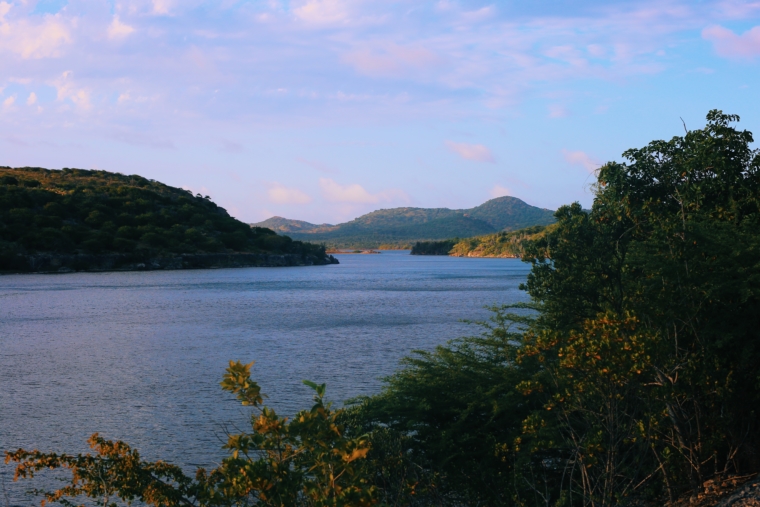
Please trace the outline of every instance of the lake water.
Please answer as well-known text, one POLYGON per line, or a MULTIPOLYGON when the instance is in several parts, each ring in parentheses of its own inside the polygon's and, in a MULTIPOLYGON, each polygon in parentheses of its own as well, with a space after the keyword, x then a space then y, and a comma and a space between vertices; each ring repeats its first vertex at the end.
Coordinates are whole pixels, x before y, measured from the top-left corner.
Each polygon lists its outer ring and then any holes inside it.
MULTIPOLYGON (((379 255, 339 255, 339 266, 48 275, 0 276, 0 451, 22 447, 61 452, 84 452, 87 437, 96 431, 108 438, 125 440, 140 450, 145 459, 164 459, 189 467, 212 467, 223 455, 220 447, 226 425, 244 426, 247 413, 218 384, 229 360, 256 361, 252 375, 269 397, 267 403, 285 415, 310 406, 312 391, 300 382, 304 379, 327 383, 327 398, 339 402, 355 396, 378 392, 381 378, 395 371, 401 358, 415 349, 429 349, 450 339, 480 331, 458 320, 488 318, 484 305, 521 302, 527 299, 517 286, 525 280, 529 266, 516 259, 472 259, 410 256, 407 252, 385 252, 379 255)), ((6 495, 11 505, 32 503, 21 495, 33 483, 11 483, 12 467, 0 464, 0 495, 6 495)))

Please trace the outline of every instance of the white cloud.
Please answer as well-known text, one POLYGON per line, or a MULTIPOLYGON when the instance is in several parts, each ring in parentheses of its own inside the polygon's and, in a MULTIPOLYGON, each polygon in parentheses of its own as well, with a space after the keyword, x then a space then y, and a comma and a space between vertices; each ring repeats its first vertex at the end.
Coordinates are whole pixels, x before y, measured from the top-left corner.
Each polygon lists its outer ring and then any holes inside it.
POLYGON ((512 190, 508 188, 498 184, 496 184, 490 191, 489 193, 492 198, 496 198, 499 197, 512 195, 512 190))
POLYGON ((582 151, 574 151, 562 150, 563 155, 565 162, 575 165, 579 165, 585 168, 588 172, 592 173, 598 169, 602 165, 599 161, 582 151))
POLYGON ((307 194, 299 189, 286 187, 276 182, 268 191, 269 200, 274 203, 281 204, 306 204, 311 202, 312 198, 307 194))
POLYGON ((108 28, 107 32, 110 39, 118 39, 123 38, 134 32, 135 30, 133 27, 121 22, 118 15, 115 15, 111 23, 108 28))
POLYGON ((15 95, 6 98, 3 102, 3 107, 5 108, 9 108, 15 103, 16 97, 15 95))
POLYGON ((370 193, 359 184, 341 185, 331 179, 321 177, 319 181, 322 192, 324 198, 331 202, 335 202, 365 204, 374 204, 383 201, 400 201, 407 202, 409 199, 406 193, 398 189, 392 189, 374 194, 370 193))
POLYGON ((464 159, 483 162, 495 163, 495 158, 491 151, 485 146, 481 144, 477 144, 459 143, 451 141, 446 141, 447 147, 453 152, 457 154, 464 159))
POLYGON ((31 92, 27 99, 26 104, 29 105, 34 105, 37 101, 37 97, 35 93, 33 92, 31 92))
POLYGON ((380 200, 378 196, 371 194, 360 185, 354 184, 343 186, 331 179, 324 178, 320 178, 320 185, 323 195, 328 201, 337 202, 366 203, 376 203, 380 200))
POLYGON ((85 110, 90 109, 91 105, 90 100, 90 92, 84 88, 78 88, 73 81, 73 73, 70 71, 66 71, 58 78, 51 83, 57 88, 57 99, 61 101, 69 100, 80 108, 85 110))

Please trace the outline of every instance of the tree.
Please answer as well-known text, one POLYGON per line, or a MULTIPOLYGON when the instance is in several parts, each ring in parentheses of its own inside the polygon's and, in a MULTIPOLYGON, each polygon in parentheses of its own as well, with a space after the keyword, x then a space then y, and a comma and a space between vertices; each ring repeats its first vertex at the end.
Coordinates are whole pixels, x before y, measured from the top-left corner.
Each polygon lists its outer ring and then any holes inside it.
POLYGON ((570 454, 562 466, 575 472, 572 488, 593 505, 607 505, 625 500, 619 495, 669 492, 671 499, 687 490, 697 491, 708 477, 758 468, 758 414, 754 407, 760 406, 760 313, 760 263, 756 254, 760 246, 760 156, 750 148, 752 134, 730 126, 739 116, 710 111, 705 128, 623 153, 629 163, 608 163, 600 169, 593 208, 588 214, 576 204, 557 210, 558 226, 530 249, 533 268, 525 287, 542 310, 535 326, 526 335, 521 357, 540 360, 543 367, 524 387, 527 392, 539 385, 544 391, 544 411, 533 415, 555 430, 555 445, 570 454), (613 478, 625 478, 625 487, 613 478), (623 459, 648 454, 649 458, 623 459))

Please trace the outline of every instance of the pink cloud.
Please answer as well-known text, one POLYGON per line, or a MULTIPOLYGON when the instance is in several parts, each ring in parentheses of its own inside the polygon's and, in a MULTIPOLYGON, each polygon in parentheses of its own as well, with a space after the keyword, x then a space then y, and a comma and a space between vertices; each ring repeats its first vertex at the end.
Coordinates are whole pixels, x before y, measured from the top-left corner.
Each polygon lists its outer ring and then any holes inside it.
POLYGON ((423 47, 400 46, 394 43, 389 43, 377 48, 366 48, 350 52, 343 57, 343 61, 351 65, 359 72, 368 76, 395 77, 401 77, 408 76, 410 72, 417 73, 421 70, 429 69, 440 64, 442 59, 433 52, 423 47))
POLYGON ((564 160, 570 164, 579 165, 585 168, 588 172, 592 173, 602 165, 599 161, 582 151, 574 151, 562 150, 564 160))
POLYGON ((486 146, 479 144, 458 143, 451 141, 446 141, 446 145, 450 150, 466 160, 470 160, 482 162, 495 163, 495 158, 493 154, 486 146))
POLYGON ((350 18, 349 6, 346 2, 338 0, 311 0, 292 10, 294 14, 303 21, 314 24, 335 24, 346 23, 350 18))
POLYGON ((129 35, 135 31, 133 27, 120 21, 119 17, 117 14, 113 19, 107 30, 108 36, 111 39, 120 39, 125 37, 129 35))
POLYGON ((6 2, 0 2, 0 53, 4 52, 17 55, 24 59, 35 59, 60 57, 63 53, 63 47, 71 43, 73 39, 71 27, 77 23, 63 21, 60 16, 46 16, 40 21, 29 19, 6 20, 6 16, 11 12, 11 5, 6 2))
POLYGON ((513 195, 513 193, 511 189, 498 184, 497 184, 490 190, 489 195, 493 198, 497 198, 499 197, 513 195))
POLYGON ((760 26, 757 26, 739 35, 730 30, 718 25, 713 25, 702 30, 702 37, 706 40, 712 42, 717 55, 727 58, 752 58, 760 56, 760 26))
POLYGON ((370 204, 374 204, 383 201, 391 201, 395 200, 408 201, 408 196, 402 190, 396 189, 392 189, 374 194, 371 193, 358 184, 341 185, 333 180, 328 178, 320 178, 319 182, 322 192, 324 198, 331 202, 347 203, 370 204))
POLYGON ((276 182, 268 191, 269 200, 274 203, 281 204, 306 204, 311 202, 312 198, 307 194, 299 189, 286 187, 276 182))

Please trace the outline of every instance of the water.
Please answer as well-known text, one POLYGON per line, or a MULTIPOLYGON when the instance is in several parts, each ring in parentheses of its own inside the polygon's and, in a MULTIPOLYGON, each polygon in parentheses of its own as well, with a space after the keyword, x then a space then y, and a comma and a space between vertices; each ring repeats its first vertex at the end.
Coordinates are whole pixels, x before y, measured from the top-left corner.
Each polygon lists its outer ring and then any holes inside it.
MULTIPOLYGON (((228 425, 245 426, 246 412, 218 386, 229 359, 256 360, 252 376, 269 396, 267 403, 286 415, 311 405, 312 392, 300 382, 304 379, 327 383, 327 398, 339 402, 358 395, 377 393, 381 386, 380 378, 394 372, 400 359, 414 349, 429 349, 452 338, 478 332, 458 319, 487 319, 485 305, 523 301, 526 295, 517 289, 530 268, 516 259, 471 259, 409 256, 407 252, 386 252, 379 255, 339 255, 341 265, 295 268, 272 268, 120 273, 83 273, 64 275, 17 275, 0 277, 0 451, 22 447, 61 452, 86 452, 86 438, 96 430, 108 438, 125 440, 140 450, 145 459, 164 459, 192 469, 197 466, 213 467, 223 455, 219 444, 228 425)), ((0 465, 0 479, 13 504, 30 504, 21 493, 33 483, 10 483, 11 466, 0 465)))

